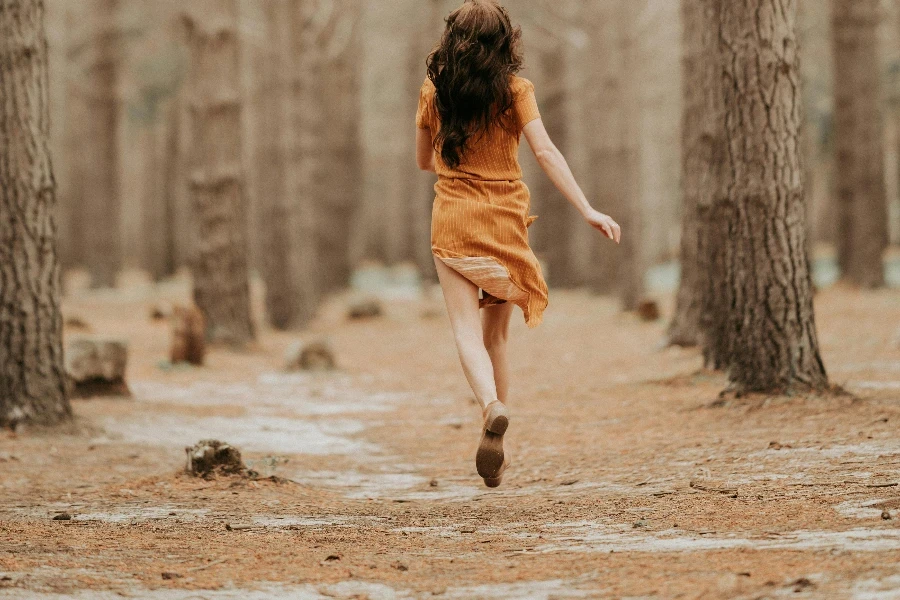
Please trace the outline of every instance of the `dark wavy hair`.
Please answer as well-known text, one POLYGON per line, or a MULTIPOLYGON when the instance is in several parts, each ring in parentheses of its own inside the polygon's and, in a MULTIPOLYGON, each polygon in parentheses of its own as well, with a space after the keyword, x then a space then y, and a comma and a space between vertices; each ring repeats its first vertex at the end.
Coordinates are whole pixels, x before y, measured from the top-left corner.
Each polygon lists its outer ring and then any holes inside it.
POLYGON ((494 0, 466 0, 464 4, 447 17, 445 31, 440 41, 427 60, 428 77, 435 85, 434 107, 440 117, 441 127, 435 138, 435 148, 450 168, 458 168, 469 143, 481 137, 496 123, 515 134, 510 112, 515 99, 511 88, 513 76, 521 70, 523 63, 521 48, 521 29, 513 25, 506 9, 494 0))

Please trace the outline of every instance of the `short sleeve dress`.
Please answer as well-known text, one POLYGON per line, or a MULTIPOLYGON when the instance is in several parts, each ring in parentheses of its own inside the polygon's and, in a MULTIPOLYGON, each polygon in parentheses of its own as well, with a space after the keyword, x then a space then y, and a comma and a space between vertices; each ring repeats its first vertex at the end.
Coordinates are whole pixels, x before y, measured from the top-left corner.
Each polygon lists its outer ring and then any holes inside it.
MULTIPOLYGON (((482 306, 501 301, 512 302, 522 308, 527 326, 539 326, 548 303, 548 290, 538 261, 529 245, 527 229, 537 217, 530 216, 530 193, 523 181, 518 156, 521 133, 526 124, 540 117, 532 82, 515 76, 512 83, 515 100, 512 109, 516 133, 497 124, 465 151, 460 165, 455 169, 449 168, 436 151, 435 162, 438 179, 432 217, 432 250, 434 255, 485 292, 482 306)), ((433 140, 440 128, 440 120, 434 105, 435 86, 427 79, 421 89, 416 122, 419 128, 430 130, 433 140)))

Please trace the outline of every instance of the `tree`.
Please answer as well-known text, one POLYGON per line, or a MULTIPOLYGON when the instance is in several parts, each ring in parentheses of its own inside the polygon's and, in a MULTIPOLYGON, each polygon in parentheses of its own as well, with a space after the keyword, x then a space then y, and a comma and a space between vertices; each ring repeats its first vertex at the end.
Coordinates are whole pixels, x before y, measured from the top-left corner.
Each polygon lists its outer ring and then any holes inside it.
POLYGON ((20 421, 54 423, 70 417, 71 411, 66 392, 62 345, 62 319, 60 309, 60 268, 57 253, 55 212, 56 206, 56 189, 49 149, 49 116, 48 50, 44 21, 44 3, 40 0, 0 0, 0 116, 0 425, 10 425, 20 421))
POLYGON ((722 68, 728 162, 724 181, 727 193, 715 200, 713 211, 722 210, 724 227, 714 233, 724 239, 725 306, 729 309, 723 331, 727 352, 727 370, 732 387, 737 391, 782 392, 796 390, 823 390, 828 382, 818 348, 806 239, 806 224, 803 188, 800 87, 796 38, 796 0, 748 0, 722 3, 718 31, 722 68))
POLYGON ((66 147, 68 173, 67 226, 72 228, 71 236, 75 258, 90 271, 93 287, 113 287, 122 262, 122 243, 120 230, 121 202, 119 184, 119 135, 120 117, 119 84, 120 43, 118 21, 119 0, 89 0, 77 4, 78 22, 87 24, 70 48, 72 60, 70 86, 66 147))
POLYGON ((198 226, 196 263, 194 269, 194 299, 207 320, 207 336, 210 341, 241 345, 253 339, 254 329, 251 316, 247 256, 247 208, 242 160, 242 101, 240 93, 238 15, 236 0, 193 0, 184 16, 191 57, 188 79, 188 105, 192 125, 189 186, 198 226))
MULTIPOLYGON (((682 181, 683 197, 681 251, 681 277, 676 302, 675 314, 668 330, 669 344, 690 347, 702 343, 701 316, 705 329, 715 329, 714 319, 724 312, 714 304, 721 296, 713 289, 706 290, 708 283, 722 279, 709 276, 721 237, 708 234, 716 230, 709 221, 714 200, 721 195, 726 153, 724 134, 724 113, 717 32, 719 0, 682 0, 683 40, 682 181)), ((707 357, 712 366, 717 362, 708 350, 707 357)))
POLYGON ((874 288, 885 284, 883 256, 888 244, 887 195, 885 185, 884 153, 880 87, 881 70, 878 54, 879 0, 833 0, 832 30, 834 49, 835 100, 836 190, 837 245, 839 265, 844 279, 861 287, 874 288))

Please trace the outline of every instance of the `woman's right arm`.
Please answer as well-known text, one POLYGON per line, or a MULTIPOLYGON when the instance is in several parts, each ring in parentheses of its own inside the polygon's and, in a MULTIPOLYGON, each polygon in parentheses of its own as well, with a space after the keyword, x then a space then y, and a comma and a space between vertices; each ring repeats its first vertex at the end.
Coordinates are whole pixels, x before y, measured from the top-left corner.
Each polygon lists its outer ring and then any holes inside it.
POLYGON ((567 199, 582 215, 591 226, 605 234, 609 238, 619 244, 621 237, 621 228, 611 217, 593 209, 577 182, 565 158, 551 140, 541 119, 535 119, 525 125, 523 132, 541 167, 554 184, 567 199))

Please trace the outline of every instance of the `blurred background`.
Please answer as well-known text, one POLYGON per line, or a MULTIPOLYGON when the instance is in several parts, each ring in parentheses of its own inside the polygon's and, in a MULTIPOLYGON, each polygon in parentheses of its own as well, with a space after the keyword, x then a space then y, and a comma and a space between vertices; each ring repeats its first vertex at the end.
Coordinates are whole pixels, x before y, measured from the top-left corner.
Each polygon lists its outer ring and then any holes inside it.
MULTIPOLYGON (((414 160, 414 115, 427 56, 458 0, 46 0, 51 55, 52 152, 59 186, 59 237, 66 292, 186 278, 202 254, 258 292, 257 327, 303 328, 330 294, 381 268, 405 281, 434 281, 429 232, 433 177, 417 171, 414 160)), ((552 287, 589 287, 593 292, 622 296, 624 306, 671 291, 678 284, 682 106, 680 4, 672 1, 506 0, 505 4, 524 30, 526 76, 534 82, 546 124, 595 206, 622 222, 628 244, 616 250, 587 227, 540 171, 527 148, 520 154, 533 197, 532 242, 552 287)), ((836 281, 831 2, 800 0, 809 219, 820 287, 836 281)), ((900 1, 882 0, 877 27, 881 59, 885 178, 890 210, 890 241, 900 245, 900 1)), ((888 259, 888 283, 900 286, 896 251, 888 259)))

